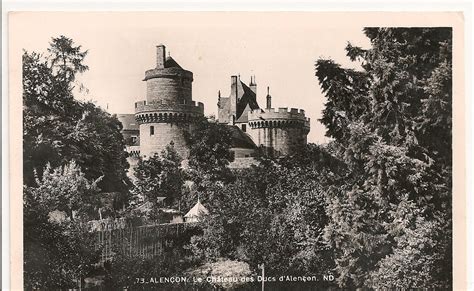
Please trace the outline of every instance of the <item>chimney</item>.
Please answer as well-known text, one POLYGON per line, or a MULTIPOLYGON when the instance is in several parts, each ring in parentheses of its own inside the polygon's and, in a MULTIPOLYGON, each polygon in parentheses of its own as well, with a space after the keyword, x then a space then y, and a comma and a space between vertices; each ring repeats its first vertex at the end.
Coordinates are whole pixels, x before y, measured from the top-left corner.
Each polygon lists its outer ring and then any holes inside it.
POLYGON ((235 96, 236 99, 237 96, 237 82, 238 76, 234 76, 236 75, 232 76, 231 77, 231 96, 235 96))
POLYGON ((255 76, 252 77, 251 75, 251 80, 249 85, 251 90, 255 93, 256 96, 257 94, 257 85, 255 80, 255 76))
POLYGON ((266 102, 267 100, 266 108, 269 109, 271 108, 271 95, 269 93, 269 87, 267 87, 267 91, 266 102))
POLYGON ((156 59, 156 68, 161 69, 165 68, 166 50, 165 46, 162 44, 161 44, 157 46, 156 59))
POLYGON ((234 76, 231 76, 231 83, 230 102, 230 114, 235 117, 236 113, 237 113, 238 93, 238 86, 237 84, 238 80, 238 76, 234 76))

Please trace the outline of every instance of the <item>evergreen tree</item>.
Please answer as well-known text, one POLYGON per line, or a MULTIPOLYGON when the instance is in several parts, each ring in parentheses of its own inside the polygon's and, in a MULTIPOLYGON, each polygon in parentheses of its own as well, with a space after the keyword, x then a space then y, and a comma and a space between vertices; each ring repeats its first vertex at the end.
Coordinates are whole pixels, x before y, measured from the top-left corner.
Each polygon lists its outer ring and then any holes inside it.
POLYGON ((448 28, 367 28, 363 30, 371 42, 371 48, 364 49, 347 44, 347 54, 352 61, 359 61, 362 67, 361 71, 342 68, 331 60, 319 59, 316 64, 316 73, 322 89, 328 99, 321 121, 327 128, 327 135, 334 138, 333 151, 348 166, 348 171, 327 190, 327 197, 329 222, 325 229, 325 238, 328 245, 335 251, 338 282, 341 287, 449 288, 452 284, 451 273, 452 224, 451 215, 452 156, 451 151, 452 90, 451 77, 452 31, 448 28))

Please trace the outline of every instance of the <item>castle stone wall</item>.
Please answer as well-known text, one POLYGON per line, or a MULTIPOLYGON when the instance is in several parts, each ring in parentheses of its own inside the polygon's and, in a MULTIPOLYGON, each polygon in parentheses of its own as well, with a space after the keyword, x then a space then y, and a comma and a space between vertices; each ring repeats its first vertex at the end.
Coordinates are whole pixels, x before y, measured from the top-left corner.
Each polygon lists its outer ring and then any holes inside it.
POLYGON ((180 155, 184 159, 188 158, 189 150, 186 140, 193 122, 204 113, 204 105, 199 102, 197 103, 192 100, 192 90, 193 74, 180 66, 170 57, 165 59, 166 49, 164 45, 159 45, 157 48, 157 59, 156 68, 145 71, 145 79, 147 86, 146 97, 146 101, 140 101, 135 103, 135 120, 139 123, 140 139, 140 147, 139 156, 148 158, 156 154, 160 154, 172 142, 176 150, 180 155))
POLYGON ((158 117, 164 118, 166 113, 166 118, 170 118, 170 114, 174 115, 175 114, 179 115, 194 116, 202 116, 204 112, 204 104, 200 102, 191 101, 186 104, 178 104, 162 100, 160 101, 152 101, 152 103, 147 103, 147 101, 140 101, 135 103, 135 110, 136 114, 135 118, 140 122, 141 117, 146 117, 146 115, 157 113, 158 117))
POLYGON ((127 174, 127 176, 132 177, 134 176, 134 169, 137 165, 139 161, 140 153, 140 146, 126 146, 126 150, 129 156, 127 157, 127 161, 129 164, 129 168, 127 174))
POLYGON ((249 133, 256 144, 264 149, 271 151, 278 156, 291 154, 305 146, 307 142, 307 132, 302 128, 294 127, 296 128, 259 128, 251 129, 249 133))
MULTIPOLYGON (((129 163, 133 166, 140 157, 147 158, 160 153, 172 142, 175 148, 183 159, 187 159, 189 154, 187 139, 197 120, 204 115, 204 103, 192 101, 192 91, 193 73, 184 69, 171 57, 166 57, 166 49, 164 45, 158 45, 156 55, 156 67, 145 72, 146 90, 146 99, 135 103, 135 112, 134 119, 127 115, 119 116, 125 126, 122 132, 127 141, 128 150, 130 154, 129 163), (135 137, 139 129, 139 138, 135 137)), ((252 163, 256 145, 271 153, 279 156, 292 154, 307 143, 307 135, 310 129, 310 119, 305 117, 305 110, 282 108, 271 108, 271 95, 267 94, 267 108, 261 109, 256 102, 256 87, 255 78, 251 78, 250 89, 241 81, 239 76, 231 76, 231 92, 229 97, 221 97, 219 91, 218 112, 219 123, 234 125, 237 123, 239 128, 249 140, 248 134, 253 141, 243 142, 237 138, 233 149, 236 160, 232 165, 238 167, 245 167, 252 163)))
POLYGON ((304 110, 281 108, 277 110, 273 108, 268 108, 264 113, 259 110, 255 110, 248 113, 249 118, 248 125, 248 132, 257 146, 261 147, 265 150, 269 151, 278 156, 291 154, 305 146, 307 142, 307 135, 310 129, 310 119, 305 117, 304 110))
POLYGON ((190 129, 190 124, 186 123, 145 123, 140 125, 140 156, 147 158, 153 156, 155 153, 160 154, 166 147, 172 141, 176 150, 180 155, 184 159, 188 157, 189 151, 185 138, 190 129), (154 126, 154 135, 150 135, 150 127, 154 126))
POLYGON ((234 152, 234 158, 241 158, 250 157, 254 156, 255 152, 255 149, 245 148, 233 148, 229 149, 233 152, 234 152))
POLYGON ((160 78, 155 78, 147 80, 147 102, 158 102, 162 101, 168 103, 172 103, 172 102, 180 104, 189 103, 192 101, 192 84, 190 80, 179 77, 162 77, 160 78))
POLYGON ((248 118, 249 122, 252 121, 296 121, 303 122, 303 125, 309 128, 310 122, 310 118, 305 118, 305 111, 301 109, 291 108, 289 111, 286 107, 284 108, 279 108, 277 109, 273 108, 269 108, 265 109, 265 112, 261 112, 261 110, 253 110, 248 113, 248 118))

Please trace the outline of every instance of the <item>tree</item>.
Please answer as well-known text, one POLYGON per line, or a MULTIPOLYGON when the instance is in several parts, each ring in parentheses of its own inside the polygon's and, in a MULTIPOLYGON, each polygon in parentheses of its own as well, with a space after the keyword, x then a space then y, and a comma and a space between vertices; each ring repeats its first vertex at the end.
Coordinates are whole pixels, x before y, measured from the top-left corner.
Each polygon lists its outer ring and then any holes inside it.
POLYGON ((51 169, 48 165, 37 188, 25 186, 24 195, 24 220, 23 224, 24 238, 24 280, 26 289, 47 289, 74 288, 88 275, 94 270, 99 260, 99 252, 93 248, 94 239, 93 234, 88 232, 83 223, 78 223, 77 219, 89 217, 93 206, 92 201, 84 198, 93 199, 97 189, 95 183, 91 183, 85 179, 83 174, 74 162, 62 167, 51 169), (69 219, 58 219, 52 215, 56 209, 67 213, 69 219))
MULTIPOLYGON (((179 262, 166 260, 162 257, 146 258, 138 256, 130 256, 122 254, 118 252, 111 261, 106 263, 105 267, 104 288, 108 290, 121 290, 123 289, 144 290, 143 286, 143 282, 137 281, 137 278, 145 278, 148 283, 151 278, 168 277, 177 276, 176 273, 181 267, 179 262)), ((169 283, 159 283, 151 289, 156 290, 179 290, 180 285, 169 283)))
POLYGON ((328 219, 325 212, 324 188, 327 178, 331 173, 330 169, 338 167, 340 163, 319 147, 312 145, 298 155, 278 160, 262 159, 260 165, 234 173, 236 179, 228 184, 216 183, 204 190, 203 201, 211 214, 203 223, 203 234, 192 238, 191 248, 196 256, 206 262, 224 258, 247 262, 255 273, 259 264, 265 263, 267 275, 278 275, 321 273, 326 272, 332 264, 331 252, 322 239, 323 231, 328 219))
POLYGON ((83 64, 83 61, 89 51, 81 51, 81 46, 75 47, 73 40, 62 35, 56 38, 52 38, 52 42, 50 42, 50 48, 48 48, 48 51, 51 55, 51 65, 59 79, 61 83, 71 86, 71 82, 74 82, 76 78, 76 73, 82 73, 88 70, 88 66, 83 64))
MULTIPOLYGON (((90 102, 81 102, 74 99, 74 91, 77 84, 76 75, 84 72, 89 68, 83 63, 88 51, 82 51, 81 46, 75 46, 71 39, 62 36, 52 39, 51 46, 48 50, 49 54, 45 57, 41 54, 24 52, 23 58, 24 142, 23 146, 24 158, 24 183, 29 186, 35 186, 34 170, 41 174, 46 164, 50 163, 52 167, 63 165, 68 161, 75 160, 82 169, 88 179, 96 179, 103 176, 99 186, 104 192, 120 192, 125 196, 129 184, 127 178, 126 173, 128 166, 123 138, 120 132, 121 124, 116 118, 105 112, 90 102)), ((126 202, 127 198, 122 196, 122 202, 126 202)))
POLYGON ((198 190, 202 190, 202 185, 211 182, 219 181, 226 182, 231 181, 233 176, 228 166, 234 159, 233 153, 230 149, 232 144, 232 137, 230 129, 226 126, 215 122, 210 122, 205 118, 203 118, 196 123, 189 137, 190 148, 189 161, 190 175, 194 182, 198 183, 198 190))
MULTIPOLYGON (((239 278, 251 277, 252 273, 250 271, 248 264, 229 260, 219 260, 212 263, 208 263, 203 265, 186 271, 186 275, 189 277, 200 278, 212 277, 217 278, 239 278)), ((241 286, 245 286, 247 282, 239 280, 234 281, 232 280, 220 282, 206 282, 206 280, 203 280, 204 282, 200 284, 194 284, 195 286, 197 285, 201 288, 209 290, 212 289, 234 290, 241 286)), ((244 290, 248 290, 246 287, 244 290)))
POLYGON ((97 218, 103 192, 119 192, 116 208, 119 208, 128 201, 128 189, 126 173, 128 166, 123 138, 120 132, 121 124, 117 119, 89 102, 81 102, 74 99, 75 86, 84 87, 76 81, 77 74, 85 72, 88 68, 83 62, 87 54, 80 46, 75 46, 72 40, 62 36, 53 39, 47 55, 24 51, 23 57, 23 159, 24 181, 24 254, 25 286, 29 289, 54 289, 75 287, 93 268, 99 262, 92 235, 84 227, 84 220, 97 218), (66 213, 66 218, 60 219, 52 213, 57 211, 66 213))
POLYGON ((101 178, 91 182, 86 179, 84 174, 78 166, 74 160, 61 167, 62 166, 52 169, 48 163, 40 179, 37 179, 37 187, 33 188, 29 190, 36 200, 43 205, 45 211, 48 213, 55 211, 61 211, 66 213, 68 219, 73 221, 77 218, 81 218, 85 221, 89 218, 97 218, 99 203, 99 194, 100 190, 97 185, 101 178))
POLYGON ((353 61, 359 61, 363 70, 344 69, 331 60, 319 59, 316 64, 316 75, 323 91, 328 99, 321 121, 327 128, 327 135, 335 139, 330 148, 336 157, 346 164, 347 170, 331 183, 326 192, 328 222, 324 232, 326 243, 334 250, 338 283, 342 287, 448 288, 452 285, 451 272, 451 178, 451 100, 452 96, 451 79, 452 31, 448 28, 365 28, 364 32, 371 42, 371 48, 364 49, 347 44, 347 56, 353 61))
POLYGON ((140 195, 155 205, 158 197, 166 197, 165 203, 171 206, 181 198, 182 189, 185 177, 181 164, 182 159, 174 148, 173 144, 169 144, 162 152, 160 156, 156 154, 148 159, 140 159, 135 169, 135 175, 136 179, 133 191, 136 195, 140 195))

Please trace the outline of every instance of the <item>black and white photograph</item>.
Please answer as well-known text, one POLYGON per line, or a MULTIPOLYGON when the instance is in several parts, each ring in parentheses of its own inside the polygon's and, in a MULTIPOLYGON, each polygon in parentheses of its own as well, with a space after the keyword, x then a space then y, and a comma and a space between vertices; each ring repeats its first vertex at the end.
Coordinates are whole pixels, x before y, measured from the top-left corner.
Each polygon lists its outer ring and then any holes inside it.
POLYGON ((463 27, 456 14, 420 13, 240 12, 12 12, 9 17, 10 40, 11 65, 18 64, 18 141, 16 166, 21 170, 17 198, 19 211, 11 210, 11 225, 19 234, 17 266, 23 290, 347 290, 412 289, 455 290, 456 265, 453 225, 465 226, 456 215, 453 199, 465 199, 453 176, 456 152, 453 142, 456 123, 454 103, 464 98, 464 92, 455 88, 455 57, 462 62, 463 51, 455 53, 463 27))

